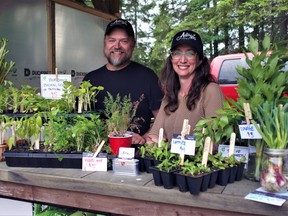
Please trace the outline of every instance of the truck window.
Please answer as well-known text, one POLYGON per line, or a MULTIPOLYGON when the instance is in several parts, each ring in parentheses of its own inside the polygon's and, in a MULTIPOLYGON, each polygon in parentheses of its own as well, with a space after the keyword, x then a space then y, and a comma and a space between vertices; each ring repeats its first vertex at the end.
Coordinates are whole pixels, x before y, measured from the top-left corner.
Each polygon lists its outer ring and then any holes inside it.
POLYGON ((230 59, 224 60, 220 68, 219 74, 219 78, 218 80, 219 84, 237 84, 237 80, 236 78, 240 76, 237 71, 236 68, 237 65, 245 66, 247 65, 244 58, 236 58, 234 59, 230 59))

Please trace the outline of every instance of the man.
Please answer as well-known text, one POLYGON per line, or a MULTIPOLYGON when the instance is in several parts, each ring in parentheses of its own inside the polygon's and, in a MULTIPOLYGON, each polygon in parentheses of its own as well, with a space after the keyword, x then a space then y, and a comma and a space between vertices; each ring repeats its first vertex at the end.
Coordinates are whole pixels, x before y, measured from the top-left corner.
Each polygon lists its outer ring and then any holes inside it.
POLYGON ((107 26, 104 38, 104 54, 108 61, 107 64, 96 70, 89 73, 84 77, 83 81, 90 81, 93 86, 103 86, 105 91, 100 91, 96 98, 97 99, 96 106, 96 110, 100 111, 105 109, 103 102, 107 92, 111 93, 114 97, 119 93, 121 97, 130 95, 132 101, 138 101, 142 94, 145 98, 141 101, 137 110, 136 118, 143 120, 138 121, 139 125, 139 131, 134 131, 132 141, 133 144, 144 144, 146 141, 144 137, 146 132, 150 129, 151 119, 156 116, 160 106, 163 95, 158 82, 158 78, 153 70, 131 60, 132 54, 136 44, 133 27, 127 20, 121 19, 117 19, 110 22, 107 26))

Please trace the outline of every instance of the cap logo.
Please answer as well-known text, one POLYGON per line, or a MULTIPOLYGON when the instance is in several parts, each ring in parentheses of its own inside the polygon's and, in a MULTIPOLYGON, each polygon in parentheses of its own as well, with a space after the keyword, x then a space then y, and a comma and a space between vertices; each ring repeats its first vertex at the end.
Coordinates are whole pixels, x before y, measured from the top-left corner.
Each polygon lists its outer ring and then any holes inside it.
POLYGON ((196 36, 191 34, 187 32, 183 32, 183 33, 175 39, 178 41, 183 39, 184 40, 191 40, 189 39, 193 40, 197 40, 196 36))
POLYGON ((114 22, 110 24, 110 28, 111 27, 115 25, 126 25, 127 27, 127 24, 128 26, 127 21, 123 20, 115 20, 114 22))

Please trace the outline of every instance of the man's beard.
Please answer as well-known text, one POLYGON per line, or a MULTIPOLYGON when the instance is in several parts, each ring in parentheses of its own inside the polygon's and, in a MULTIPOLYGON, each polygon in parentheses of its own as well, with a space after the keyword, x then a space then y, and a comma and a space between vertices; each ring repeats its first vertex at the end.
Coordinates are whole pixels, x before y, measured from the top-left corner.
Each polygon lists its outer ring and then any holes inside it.
POLYGON ((120 66, 124 65, 128 62, 130 61, 131 55, 132 54, 129 54, 126 52, 122 50, 116 50, 114 51, 119 51, 124 53, 125 55, 122 57, 112 57, 111 53, 110 51, 109 55, 106 55, 108 61, 111 65, 116 66, 120 66))

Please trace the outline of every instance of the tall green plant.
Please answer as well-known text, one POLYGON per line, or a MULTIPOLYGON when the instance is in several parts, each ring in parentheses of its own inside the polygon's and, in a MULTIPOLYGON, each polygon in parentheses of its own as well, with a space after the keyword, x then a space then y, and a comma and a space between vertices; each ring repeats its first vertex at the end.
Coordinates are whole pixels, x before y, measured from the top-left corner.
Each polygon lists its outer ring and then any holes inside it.
POLYGON ((253 119, 253 124, 257 130, 261 134, 263 141, 264 139, 265 144, 268 148, 277 149, 285 149, 288 144, 288 102, 284 106, 284 108, 282 104, 278 105, 274 103, 267 101, 266 102, 258 106, 256 110, 256 117, 260 124, 260 127, 253 119))
POLYGON ((108 92, 107 91, 107 95, 104 99, 104 103, 105 107, 104 113, 107 119, 106 120, 106 124, 108 128, 108 133, 117 136, 122 136, 126 133, 128 129, 133 129, 138 128, 138 126, 137 121, 140 119, 135 118, 136 112, 139 104, 143 99, 144 96, 141 96, 138 101, 132 102, 130 96, 130 95, 122 97, 118 94, 117 94, 115 98, 108 92))
POLYGON ((8 63, 5 58, 9 51, 6 49, 7 43, 8 40, 4 38, 0 41, 0 86, 6 78, 9 73, 14 65, 15 65, 15 62, 11 61, 8 63))
POLYGON ((269 36, 266 36, 262 42, 263 50, 259 51, 259 44, 257 39, 251 38, 249 42, 249 51, 251 51, 253 55, 253 59, 249 58, 248 54, 245 52, 246 57, 246 61, 248 66, 247 68, 239 66, 236 68, 237 72, 242 76, 238 78, 238 86, 239 104, 249 103, 253 116, 255 113, 255 108, 260 104, 262 104, 266 101, 274 101, 275 99, 281 101, 283 98, 283 92, 285 88, 288 84, 288 73, 284 72, 285 64, 287 60, 288 56, 288 49, 283 47, 279 48, 276 44, 271 44, 269 36))

